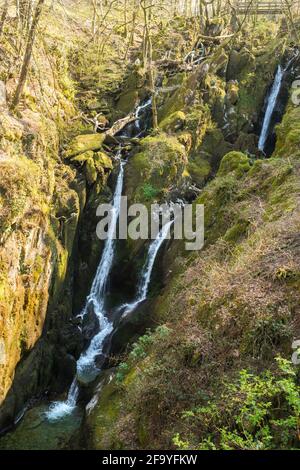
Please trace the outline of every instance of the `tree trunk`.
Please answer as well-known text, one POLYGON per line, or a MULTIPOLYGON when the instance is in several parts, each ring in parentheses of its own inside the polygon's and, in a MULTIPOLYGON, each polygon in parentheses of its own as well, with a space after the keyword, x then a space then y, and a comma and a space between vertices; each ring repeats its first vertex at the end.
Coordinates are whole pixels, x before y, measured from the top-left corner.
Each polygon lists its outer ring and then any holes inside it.
POLYGON ((33 47, 37 28, 42 11, 43 6, 46 0, 38 0, 38 3, 36 7, 31 27, 29 33, 24 57, 22 66, 18 85, 15 94, 12 104, 12 108, 15 109, 18 105, 20 101, 21 96, 23 92, 28 73, 29 66, 32 54, 33 47))
POLYGON ((4 5, 0 21, 0 37, 1 39, 2 35, 4 27, 8 12, 9 1, 7 0, 6 0, 4 4, 4 5))
POLYGON ((158 118, 156 98, 155 83, 155 76, 153 66, 153 56, 152 41, 150 29, 150 24, 149 26, 151 15, 151 6, 147 6, 145 0, 143 0, 142 4, 141 4, 144 16, 144 51, 145 55, 144 58, 144 63, 147 67, 149 71, 149 84, 152 96, 152 108, 153 126, 154 130, 158 128, 158 118))

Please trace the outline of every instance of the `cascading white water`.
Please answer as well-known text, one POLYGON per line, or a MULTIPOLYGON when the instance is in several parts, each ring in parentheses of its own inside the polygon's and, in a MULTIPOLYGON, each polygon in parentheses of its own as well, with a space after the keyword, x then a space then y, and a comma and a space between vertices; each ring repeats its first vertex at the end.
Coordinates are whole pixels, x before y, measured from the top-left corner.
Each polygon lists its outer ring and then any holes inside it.
POLYGON ((268 138, 270 125, 271 121, 277 101, 278 96, 280 91, 285 70, 279 64, 276 74, 272 88, 268 100, 267 108, 265 114, 262 128, 259 140, 258 148, 263 152, 265 148, 266 142, 268 138))
MULTIPOLYGON (((105 309, 105 299, 107 292, 107 285, 113 262, 116 242, 115 234, 120 213, 121 207, 121 199, 123 188, 125 162, 121 161, 121 150, 118 155, 120 161, 120 168, 113 200, 113 207, 111 215, 111 221, 107 240, 105 244, 101 260, 99 265, 88 297, 84 308, 79 317, 84 318, 92 310, 97 317, 99 324, 99 331, 92 339, 88 348, 80 357, 77 362, 77 373, 70 387, 66 401, 58 401, 51 404, 49 410, 46 415, 49 421, 56 421, 72 413, 76 407, 77 402, 79 395, 79 383, 84 382, 88 383, 95 379, 100 371, 95 362, 96 358, 102 353, 104 343, 113 330, 113 324, 107 317, 107 313, 105 309)), ((126 314, 133 310, 140 303, 146 299, 152 272, 156 257, 160 248, 168 233, 172 222, 165 225, 155 240, 151 243, 148 253, 147 260, 143 269, 136 302, 126 305, 126 314)), ((140 121, 143 115, 142 111, 151 106, 152 101, 151 98, 143 104, 137 107, 135 114, 136 118, 136 127, 138 131, 141 129, 140 121)))
POLYGON ((171 222, 166 223, 158 234, 155 240, 150 244, 147 256, 146 262, 143 268, 137 294, 136 300, 133 302, 122 306, 121 309, 124 309, 123 316, 127 315, 136 309, 139 304, 146 300, 148 293, 151 277, 155 261, 161 246, 166 239, 170 232, 170 229, 174 221, 169 221, 171 222))
MULTIPOLYGON (((80 357, 77 363, 77 374, 69 390, 68 396, 66 401, 56 402, 52 403, 49 410, 46 414, 47 418, 51 421, 55 421, 67 415, 72 413, 76 405, 79 393, 79 388, 78 379, 84 379, 89 382, 94 379, 99 372, 95 362, 96 357, 102 352, 103 345, 105 340, 113 330, 113 324, 107 319, 105 308, 105 298, 108 278, 110 273, 113 261, 116 240, 115 233, 120 212, 123 186, 125 162, 120 160, 120 168, 113 200, 113 207, 111 217, 111 221, 107 238, 100 263, 98 268, 88 297, 84 308, 80 316, 85 317, 92 308, 99 321, 99 331, 93 338, 88 348, 80 357)), ((119 153, 118 158, 121 158, 119 153)))
POLYGON ((142 130, 141 129, 140 119, 142 111, 143 111, 151 106, 152 102, 152 98, 149 98, 146 102, 140 105, 136 108, 135 115, 136 119, 135 124, 138 131, 142 130))

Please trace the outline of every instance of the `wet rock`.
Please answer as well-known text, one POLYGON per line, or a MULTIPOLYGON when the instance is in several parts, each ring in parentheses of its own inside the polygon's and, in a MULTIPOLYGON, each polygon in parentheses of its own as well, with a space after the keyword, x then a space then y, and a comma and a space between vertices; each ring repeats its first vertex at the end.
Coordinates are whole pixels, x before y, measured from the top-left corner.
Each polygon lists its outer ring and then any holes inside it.
POLYGON ((140 336, 149 328, 152 322, 150 302, 147 301, 142 304, 135 310, 124 317, 120 320, 119 324, 112 335, 110 343, 110 354, 114 356, 119 354, 122 352, 140 336))
POLYGON ((90 341, 100 328, 99 320, 96 314, 92 305, 91 303, 87 308, 87 312, 83 319, 82 329, 82 333, 84 338, 86 341, 90 341))
POLYGON ((54 360, 51 386, 52 390, 59 394, 65 392, 71 384, 76 374, 76 361, 74 357, 70 354, 66 354, 62 349, 56 352, 54 360))
POLYGON ((84 345, 84 338, 80 329, 78 325, 72 324, 71 323, 63 326, 59 333, 58 345, 65 348, 66 352, 77 358, 79 357, 84 345))

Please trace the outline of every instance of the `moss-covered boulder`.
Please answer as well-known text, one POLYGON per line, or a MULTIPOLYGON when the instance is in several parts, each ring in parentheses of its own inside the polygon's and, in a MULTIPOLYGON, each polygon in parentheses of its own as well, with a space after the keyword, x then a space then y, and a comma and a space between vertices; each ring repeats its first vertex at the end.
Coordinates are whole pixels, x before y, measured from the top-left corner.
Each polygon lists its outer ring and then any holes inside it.
POLYGON ((187 157, 185 147, 173 136, 169 136, 163 132, 159 134, 147 137, 141 140, 141 145, 137 153, 130 158, 129 164, 126 170, 126 192, 130 202, 148 202, 162 199, 162 196, 166 194, 175 183, 179 183, 181 179, 187 163, 187 157))
POLYGON ((144 86, 145 82, 145 77, 143 69, 139 67, 134 66, 134 69, 130 71, 130 72, 122 84, 122 91, 117 98, 115 107, 114 114, 115 119, 125 116, 134 110, 139 101, 145 98, 146 94, 144 86))
POLYGON ((228 63, 227 72, 227 81, 233 80, 238 78, 245 68, 246 68, 250 71, 255 69, 255 58, 250 51, 244 48, 240 51, 233 49, 230 54, 228 63))
POLYGON ((217 175, 225 175, 232 172, 236 172, 237 175, 241 175, 249 170, 250 166, 248 157, 244 154, 240 152, 232 151, 225 155, 221 161, 219 170, 217 175))
POLYGON ((74 138, 70 143, 68 148, 65 153, 65 157, 68 158, 74 157, 87 152, 88 151, 97 151, 102 149, 102 145, 105 139, 105 134, 82 134, 74 138))
POLYGON ((164 131, 168 133, 174 133, 178 131, 183 129, 184 126, 186 121, 186 117, 184 113, 181 111, 177 111, 166 118, 160 123, 159 127, 164 131))

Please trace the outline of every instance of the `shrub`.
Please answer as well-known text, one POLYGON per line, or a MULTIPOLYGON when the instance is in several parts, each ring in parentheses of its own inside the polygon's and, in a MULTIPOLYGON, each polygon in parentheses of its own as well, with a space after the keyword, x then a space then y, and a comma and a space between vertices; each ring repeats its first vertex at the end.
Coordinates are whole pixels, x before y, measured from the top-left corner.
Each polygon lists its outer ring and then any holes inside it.
POLYGON ((273 373, 269 371, 260 375, 253 374, 246 370, 240 371, 238 379, 232 383, 228 382, 224 384, 223 392, 218 398, 208 402, 203 406, 183 413, 183 419, 188 420, 190 424, 202 437, 198 443, 184 439, 178 434, 173 438, 173 442, 177 448, 184 450, 194 448, 202 450, 214 449, 229 450, 247 450, 294 449, 299 448, 300 396, 299 387, 297 383, 297 374, 290 362, 280 357, 276 358, 278 368, 273 373))

